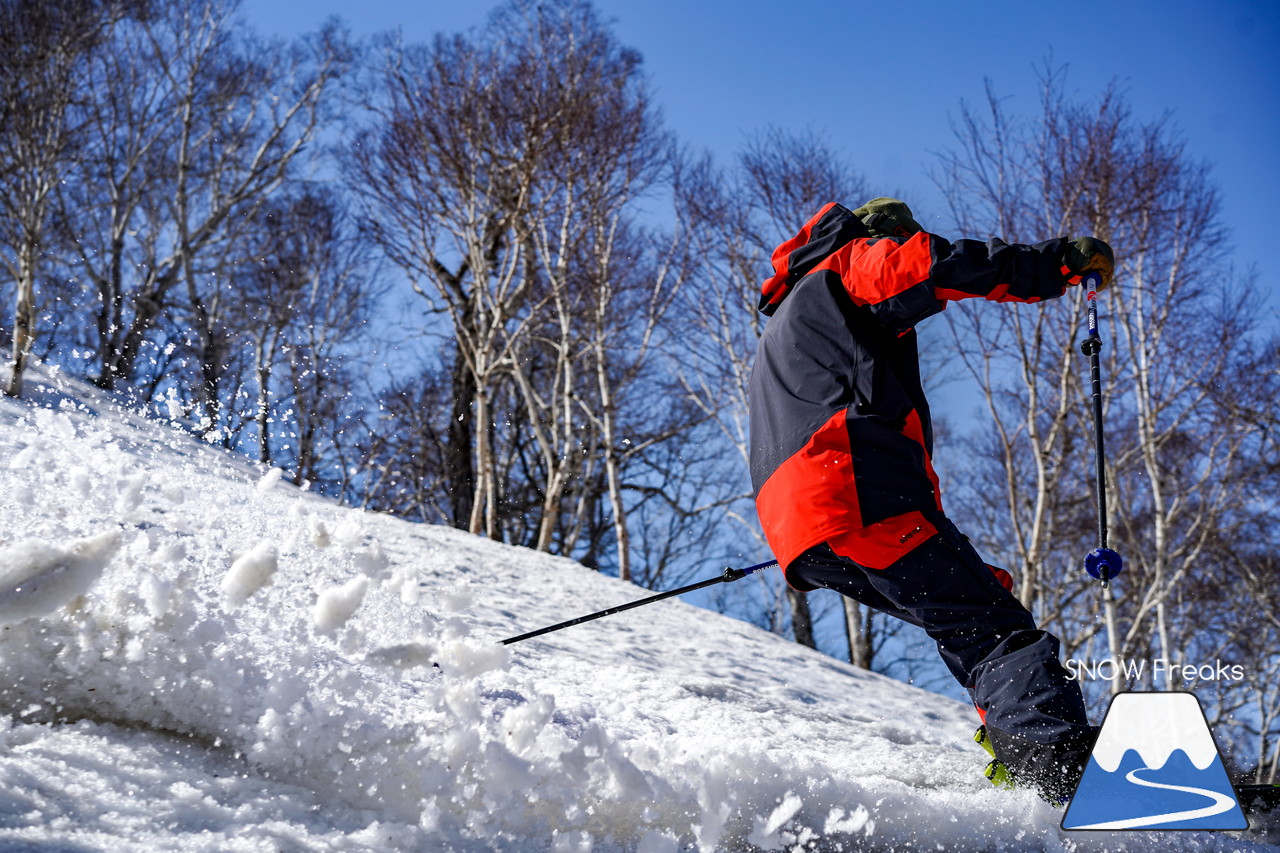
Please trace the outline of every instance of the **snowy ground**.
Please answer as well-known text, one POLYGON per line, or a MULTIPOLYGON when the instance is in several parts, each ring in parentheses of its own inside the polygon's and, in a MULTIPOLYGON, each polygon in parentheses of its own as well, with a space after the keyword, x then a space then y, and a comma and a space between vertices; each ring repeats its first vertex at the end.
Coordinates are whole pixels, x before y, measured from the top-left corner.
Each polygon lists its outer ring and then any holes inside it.
POLYGON ((1029 793, 995 792, 979 774, 986 755, 968 740, 976 721, 962 704, 850 667, 743 624, 676 602, 666 602, 507 648, 498 639, 638 597, 644 592, 561 559, 340 507, 138 414, 123 412, 79 383, 36 373, 29 401, 0 403, 0 851, 391 851, 965 850, 1273 851, 1262 834, 1063 833, 1060 814, 1029 793))

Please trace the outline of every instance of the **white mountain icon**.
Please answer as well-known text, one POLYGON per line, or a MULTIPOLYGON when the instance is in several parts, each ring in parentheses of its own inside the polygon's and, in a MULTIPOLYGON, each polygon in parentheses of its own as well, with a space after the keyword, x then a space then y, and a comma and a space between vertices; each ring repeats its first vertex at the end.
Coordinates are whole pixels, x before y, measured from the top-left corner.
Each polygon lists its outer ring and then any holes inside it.
POLYGON ((1136 750, 1148 768, 1161 769, 1175 750, 1182 749, 1197 769, 1203 770, 1210 766, 1219 755, 1196 697, 1190 693, 1134 693, 1122 693, 1114 698, 1108 719, 1093 750, 1093 758, 1107 772, 1116 772, 1127 750, 1136 750))

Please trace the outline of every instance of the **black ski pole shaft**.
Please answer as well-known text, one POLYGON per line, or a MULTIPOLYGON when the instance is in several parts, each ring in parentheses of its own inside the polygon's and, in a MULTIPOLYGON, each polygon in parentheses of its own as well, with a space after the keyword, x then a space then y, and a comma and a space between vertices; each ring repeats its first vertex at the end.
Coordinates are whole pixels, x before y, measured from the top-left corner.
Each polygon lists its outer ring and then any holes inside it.
POLYGON ((1084 279, 1083 285, 1088 288, 1088 336, 1081 344, 1081 350, 1090 358, 1095 446, 1095 467, 1099 541, 1099 547, 1085 557, 1085 567, 1089 574, 1100 580, 1104 589, 1108 587, 1110 580, 1120 573, 1124 563, 1118 554, 1108 548, 1107 502, 1106 483, 1105 450, 1103 428, 1103 407, 1100 358, 1102 343, 1098 329, 1097 290, 1102 278, 1096 273, 1092 273, 1084 279))
POLYGON ((607 616, 680 595, 717 584, 735 581, 755 572, 777 565, 776 559, 742 569, 727 567, 721 575, 701 582, 665 592, 593 613, 503 640, 502 644, 507 645, 519 642, 607 616))
POLYGON ((1090 291, 1088 301, 1088 317, 1089 335, 1083 346, 1085 353, 1090 357, 1091 369, 1092 401, 1095 441, 1095 462, 1099 541, 1099 548, 1107 548, 1108 544, 1106 477, 1105 476, 1105 447, 1103 427, 1103 403, 1100 364, 1100 355, 1102 344, 1098 331, 1096 291, 1090 291))

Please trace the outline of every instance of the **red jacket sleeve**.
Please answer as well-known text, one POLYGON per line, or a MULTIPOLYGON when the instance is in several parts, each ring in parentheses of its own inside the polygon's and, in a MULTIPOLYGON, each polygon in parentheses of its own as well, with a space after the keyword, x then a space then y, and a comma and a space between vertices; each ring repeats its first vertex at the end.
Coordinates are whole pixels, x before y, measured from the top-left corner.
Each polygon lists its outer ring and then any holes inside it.
POLYGON ((995 238, 986 242, 965 239, 953 243, 923 231, 902 242, 892 238, 864 238, 850 241, 829 256, 812 271, 827 269, 837 273, 854 303, 869 307, 883 325, 901 332, 943 309, 946 301, 979 297, 997 301, 1033 302, 1061 296, 1067 286, 1059 265, 1065 237, 1036 245, 1008 244, 995 238))
POLYGON ((951 245, 935 237, 948 248, 936 255, 931 272, 932 285, 936 297, 941 300, 956 300, 975 297, 1004 302, 1033 302, 1062 296, 1067 286, 1061 260, 1067 238, 1060 238, 1032 245, 1005 243, 995 237, 985 242, 962 239, 951 245))

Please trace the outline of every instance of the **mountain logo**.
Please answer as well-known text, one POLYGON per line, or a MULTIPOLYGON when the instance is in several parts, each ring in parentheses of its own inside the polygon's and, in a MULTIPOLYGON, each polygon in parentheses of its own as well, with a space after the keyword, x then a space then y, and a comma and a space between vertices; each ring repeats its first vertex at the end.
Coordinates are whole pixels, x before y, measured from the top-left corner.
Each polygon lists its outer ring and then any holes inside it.
POLYGON ((1248 826, 1196 695, 1184 692, 1127 692, 1114 697, 1074 797, 1070 801, 1061 825, 1064 830, 1177 829, 1200 830, 1240 830, 1248 826))

